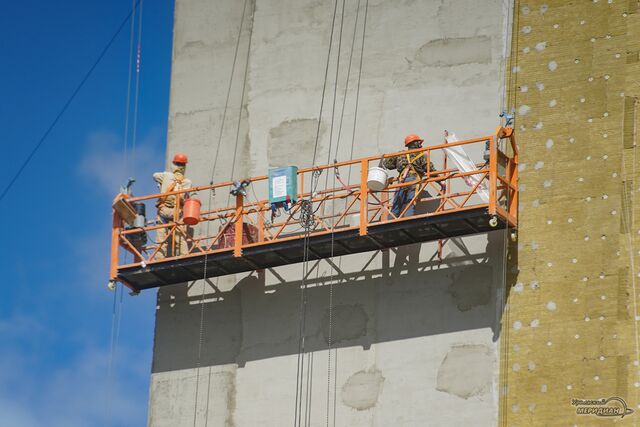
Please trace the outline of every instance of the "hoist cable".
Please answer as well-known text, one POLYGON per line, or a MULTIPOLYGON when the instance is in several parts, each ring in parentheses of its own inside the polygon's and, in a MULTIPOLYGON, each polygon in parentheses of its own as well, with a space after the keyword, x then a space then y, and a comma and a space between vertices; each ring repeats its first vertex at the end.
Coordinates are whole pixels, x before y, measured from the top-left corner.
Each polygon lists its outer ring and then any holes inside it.
MULTIPOLYGON (((228 107, 236 65, 238 52, 244 24, 246 12, 247 0, 244 3, 239 26, 228 86, 218 140, 214 158, 212 164, 210 184, 213 184, 214 177, 218 159, 228 107)), ((197 414, 199 391, 200 368, 204 335, 204 305, 206 285, 208 258, 209 251, 207 251, 204 258, 202 288, 200 303, 200 317, 199 336, 197 353, 196 374, 196 386, 194 402, 193 427, 195 427, 197 419, 197 414)), ((212 189, 209 193, 209 210, 212 206, 214 193, 212 189)), ((208 424, 208 419, 209 403, 207 398, 207 404, 205 414, 205 425, 208 424)), ((205 235, 209 236, 211 220, 207 222, 205 235)), ((211 375, 209 375, 209 382, 207 388, 207 396, 210 392, 210 380, 211 375)), ((248 67, 248 55, 247 57, 247 69, 248 67)))
POLYGON ((123 298, 122 297, 122 285, 118 286, 118 282, 115 282, 115 286, 112 310, 112 315, 110 339, 110 344, 108 364, 107 375, 107 386, 106 409, 106 425, 111 426, 111 418, 113 398, 113 390, 114 386, 113 382, 115 357, 116 357, 117 342, 119 338, 120 322, 121 310, 123 298))
MULTIPOLYGON (((231 171, 230 173, 229 180, 232 181, 234 176, 239 142, 240 131, 242 120, 245 98, 246 88, 248 75, 251 46, 253 31, 253 25, 251 25, 245 62, 245 68, 238 112, 238 118, 236 127, 236 131, 234 148, 231 171)), ((229 205, 231 193, 229 193, 227 200, 227 205, 229 205)))
POLYGON ((357 33, 357 26, 359 18, 361 0, 358 0, 356 8, 356 14, 354 22, 354 29, 351 44, 347 74, 341 110, 339 127, 338 128, 338 134, 336 144, 334 159, 338 158, 340 144, 342 131, 344 114, 346 107, 346 101, 349 87, 351 72, 353 55, 355 46, 355 42, 357 33))
MULTIPOLYGON (((369 0, 366 0, 363 19, 362 40, 360 50, 360 58, 357 83, 353 125, 350 153, 350 160, 353 160, 356 129, 358 115, 358 111, 363 63, 369 0)), ((330 306, 329 325, 329 348, 327 402, 326 427, 329 427, 330 399, 330 386, 331 374, 330 370, 331 364, 332 336, 333 321, 332 311, 334 295, 333 294, 333 267, 330 280, 329 301, 330 306)), ((348 71, 342 110, 341 114, 335 158, 337 159, 343 120, 348 86, 353 52, 355 45, 355 38, 357 31, 357 25, 360 12, 360 0, 358 0, 356 16, 354 23, 354 31, 352 40, 348 71)), ((338 359, 338 353, 334 349, 333 386, 333 419, 332 425, 335 427, 337 416, 337 381, 338 359)), ((331 252, 331 259, 334 259, 334 234, 332 229, 331 252)), ((348 180, 350 184, 351 172, 351 167, 349 167, 348 180)), ((335 187, 335 170, 333 187, 335 187)), ((345 199, 345 210, 347 206, 347 202, 345 199)), ((341 267, 341 258, 338 265, 341 267)), ((331 215, 335 215, 334 210, 331 215)))
MULTIPOLYGON (((298 358, 296 380, 296 389, 294 419, 294 426, 301 426, 302 406, 302 389, 304 374, 304 359, 302 355, 305 351, 305 344, 304 339, 306 319, 306 275, 308 267, 309 241, 310 228, 305 227, 303 243, 303 258, 300 306, 299 310, 300 322, 298 354, 298 358)), ((318 121, 315 138, 312 165, 315 166, 316 162, 318 145, 328 76, 332 48, 335 23, 337 12, 338 0, 335 0, 330 33, 326 64, 325 68, 318 121)), ((317 173, 313 171, 310 186, 310 196, 309 203, 313 198, 313 194, 317 185, 317 173)))
POLYGON ((330 36, 328 51, 324 76, 324 80, 321 99, 318 121, 314 146, 314 151, 313 156, 312 165, 315 166, 316 162, 317 151, 319 139, 320 129, 322 121, 322 116, 328 75, 330 59, 332 47, 335 22, 337 11, 337 5, 339 1, 335 0, 330 36))
MULTIPOLYGON (((82 78, 77 86, 58 112, 54 119, 23 162, 17 171, 9 181, 0 195, 0 201, 2 201, 6 195, 21 175, 54 128, 82 88, 104 57, 132 15, 133 8, 126 16, 115 31, 112 36, 89 69, 82 78)), ((137 0, 134 6, 137 5, 140 0, 137 0)))
POLYGON ((132 164, 131 169, 135 171, 136 150, 137 134, 139 99, 140 68, 141 64, 141 48, 142 36, 143 10, 144 0, 140 0, 140 11, 138 15, 138 34, 136 58, 136 72, 134 101, 133 124, 132 135, 131 162, 132 164))
MULTIPOLYGON (((113 386, 114 366, 120 334, 123 301, 124 287, 115 282, 110 339, 108 366, 107 374, 106 423, 107 427, 111 425, 113 394, 113 386)), ((131 87, 132 75, 133 47, 135 24, 135 18, 138 1, 132 0, 132 6, 130 15, 123 22, 116 35, 124 28, 125 23, 130 17, 130 39, 128 68, 127 89, 125 114, 123 156, 125 174, 128 172, 128 146, 129 126, 131 87)), ((125 263, 126 261, 126 252, 125 254, 125 263)))
POLYGON ((226 120, 231 91, 233 82, 239 49, 246 10, 247 0, 245 0, 241 17, 241 22, 236 42, 228 86, 222 118, 215 152, 213 162, 210 184, 213 184, 215 172, 216 168, 223 135, 224 127, 226 120))
POLYGON ((132 73, 133 59, 133 53, 135 26, 136 0, 132 0, 132 16, 130 22, 129 60, 128 67, 127 89, 125 113, 124 136, 123 135, 124 167, 125 174, 129 174, 128 161, 128 147, 129 125, 131 94, 132 73))
MULTIPOLYGON (((504 28, 505 33, 504 38, 506 44, 510 37, 512 40, 511 45, 510 60, 504 59, 505 63, 501 67, 504 71, 504 80, 502 83, 505 88, 501 102, 502 107, 501 110, 510 109, 510 105, 515 105, 517 98, 517 91, 515 90, 517 81, 513 81, 513 70, 517 67, 518 55, 518 45, 519 37, 514 29, 519 27, 518 11, 509 4, 510 14, 509 12, 507 20, 511 20, 511 25, 507 24, 504 28), (508 98, 514 99, 511 104, 508 98), (508 87, 512 88, 509 95, 508 87), (512 58, 515 64, 510 64, 512 58)), ((504 350, 502 361, 501 371, 503 374, 502 383, 499 384, 500 390, 508 384, 509 360, 509 329, 508 329, 510 314, 510 310, 507 303, 507 270, 506 266, 508 258, 508 226, 506 226, 503 236, 503 258, 502 279, 502 286, 503 286, 500 311, 503 312, 503 321, 497 320, 501 324, 499 326, 503 332, 503 342, 501 346, 504 350)), ((508 400, 505 396, 502 403, 501 413, 502 425, 506 425, 506 415, 508 412, 508 400)), ((506 54, 506 47, 504 51, 506 54)))
MULTIPOLYGON (((331 164, 331 151, 333 139, 333 134, 335 111, 337 95, 337 91, 339 75, 340 61, 341 52, 342 38, 344 23, 344 18, 345 0, 342 0, 342 5, 340 27, 338 39, 338 49, 336 59, 336 67, 334 83, 332 110, 331 114, 332 116, 331 122, 329 142, 329 146, 327 154, 327 164, 331 164)), ((325 179, 325 187, 328 177, 328 173, 325 179)))

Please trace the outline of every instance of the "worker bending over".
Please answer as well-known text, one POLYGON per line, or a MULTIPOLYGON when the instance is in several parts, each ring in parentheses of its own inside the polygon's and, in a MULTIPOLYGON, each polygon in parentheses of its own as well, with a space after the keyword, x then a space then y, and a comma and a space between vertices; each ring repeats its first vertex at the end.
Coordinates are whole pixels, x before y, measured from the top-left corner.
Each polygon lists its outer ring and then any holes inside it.
MULTIPOLYGON (((398 183, 417 181, 415 185, 405 186, 397 189, 393 199, 393 203, 391 212, 395 217, 399 217, 407 205, 410 204, 404 216, 410 216, 414 215, 417 199, 413 200, 420 185, 420 180, 427 171, 427 161, 424 152, 402 155, 381 159, 380 164, 388 169, 395 169, 399 172, 398 183)), ((413 150, 421 147, 424 140, 417 135, 410 134, 405 137, 404 143, 407 150, 413 150)), ((434 171, 434 166, 430 161, 429 166, 429 171, 434 171)))
MULTIPOLYGON (((185 198, 189 197, 189 193, 175 194, 166 194, 175 191, 190 189, 192 185, 191 181, 185 177, 186 167, 188 159, 185 154, 179 153, 174 156, 171 171, 159 172, 153 174, 153 178, 157 183, 159 187, 161 195, 156 204, 159 223, 166 224, 179 219, 182 215, 182 209, 185 198), (177 213, 176 206, 178 207, 177 213)), ((172 237, 166 238, 171 228, 161 228, 157 229, 157 241, 161 246, 158 252, 158 258, 163 258, 168 256, 172 256, 188 253, 188 248, 187 241, 185 237, 188 232, 187 226, 180 226, 175 232, 175 242, 172 237)))

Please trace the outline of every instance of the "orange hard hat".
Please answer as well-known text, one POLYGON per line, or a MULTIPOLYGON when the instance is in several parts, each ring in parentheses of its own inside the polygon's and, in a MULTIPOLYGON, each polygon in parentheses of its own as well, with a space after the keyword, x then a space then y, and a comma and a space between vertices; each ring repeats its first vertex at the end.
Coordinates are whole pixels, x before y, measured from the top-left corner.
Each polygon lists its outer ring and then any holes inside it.
POLYGON ((425 141, 419 136, 415 134, 410 134, 405 137, 404 142, 405 146, 407 146, 413 142, 417 141, 421 142, 425 141))
POLYGON ((174 155, 173 162, 175 164, 186 164, 188 163, 188 159, 186 155, 182 153, 178 153, 174 155))

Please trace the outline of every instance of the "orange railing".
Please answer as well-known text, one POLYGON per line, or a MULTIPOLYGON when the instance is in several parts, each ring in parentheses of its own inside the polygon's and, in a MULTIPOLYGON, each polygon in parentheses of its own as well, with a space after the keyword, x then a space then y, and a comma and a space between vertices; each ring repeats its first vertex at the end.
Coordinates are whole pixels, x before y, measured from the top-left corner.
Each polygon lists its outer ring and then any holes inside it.
MULTIPOLYGON (((206 206, 212 192, 225 195, 234 186, 232 182, 201 186, 187 190, 191 197, 199 197, 203 202, 200 223, 191 229, 183 223, 176 209, 173 221, 165 224, 154 224, 139 228, 128 228, 115 210, 113 215, 111 269, 111 280, 117 280, 119 269, 148 265, 227 251, 237 257, 242 256, 244 248, 304 238, 305 230, 300 221, 302 200, 311 201, 313 223, 308 232, 309 237, 358 229, 360 235, 366 235, 369 228, 377 225, 486 207, 489 216, 501 217, 510 227, 517 227, 517 148, 512 128, 498 127, 494 135, 390 154, 384 157, 421 152, 425 153, 427 165, 433 160, 436 170, 428 170, 419 181, 400 183, 394 180, 384 191, 372 192, 367 188, 367 174, 370 166, 377 166, 382 156, 374 156, 327 165, 305 168, 298 171, 298 201, 288 212, 274 219, 268 200, 258 200, 255 192, 248 188, 248 197, 235 196, 235 204, 222 207, 206 206), (487 143, 489 148, 489 162, 476 163, 477 170, 465 172, 446 166, 444 150, 457 146, 463 146, 466 152, 474 151, 481 156, 487 143), (417 205, 431 206, 425 213, 419 209, 411 216, 406 215, 408 207, 396 216, 391 211, 393 192, 402 187, 415 185, 419 191, 415 191, 417 205), (360 166, 357 183, 344 182, 344 178, 336 180, 335 175, 340 169, 360 166), (175 254, 175 241, 185 239, 189 245, 188 253, 175 254), (164 241, 152 241, 153 232, 163 228, 167 231, 164 241), (120 248, 134 255, 133 261, 126 263, 121 261, 120 248), (144 233, 150 238, 148 243, 136 244, 135 236, 144 233), (445 165, 443 169, 437 169, 437 164, 445 165)), ((146 202, 158 200, 160 194, 128 198, 129 202, 146 202)), ((267 176, 250 178, 251 185, 260 188, 266 186, 267 176)), ((167 193, 183 197, 187 191, 174 191, 167 193)))

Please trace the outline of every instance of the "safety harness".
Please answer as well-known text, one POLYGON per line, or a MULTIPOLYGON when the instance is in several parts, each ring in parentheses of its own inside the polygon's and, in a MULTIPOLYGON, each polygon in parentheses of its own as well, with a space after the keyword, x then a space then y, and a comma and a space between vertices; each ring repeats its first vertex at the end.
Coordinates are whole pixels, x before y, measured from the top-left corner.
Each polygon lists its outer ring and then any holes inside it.
MULTIPOLYGON (((423 176, 417 171, 413 165, 417 160, 424 156, 424 152, 422 152, 416 156, 412 160, 410 154, 406 154, 407 164, 400 174, 400 182, 404 183, 410 171, 417 177, 423 176)), ((419 179, 415 186, 415 191, 417 195, 420 189, 421 181, 419 179)), ((417 203, 418 198, 414 199, 413 204, 417 203)))
POLYGON ((156 207, 159 209, 163 207, 167 204, 167 200, 171 193, 179 183, 181 185, 185 178, 184 175, 178 172, 174 172, 174 182, 168 187, 166 191, 161 194, 163 195, 159 197, 156 203, 156 207))

